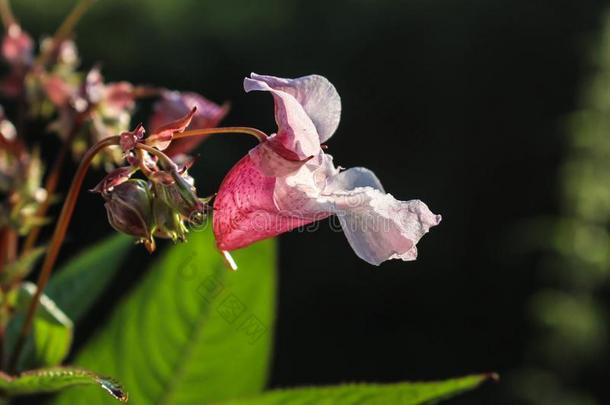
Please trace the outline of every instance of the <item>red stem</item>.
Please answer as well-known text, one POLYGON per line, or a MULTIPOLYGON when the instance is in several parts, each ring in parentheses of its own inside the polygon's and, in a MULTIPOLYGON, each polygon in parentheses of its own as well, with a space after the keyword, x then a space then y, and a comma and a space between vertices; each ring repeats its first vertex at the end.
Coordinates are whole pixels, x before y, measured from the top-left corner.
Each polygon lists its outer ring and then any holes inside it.
POLYGON ((9 363, 9 370, 14 371, 20 354, 30 331, 35 312, 44 289, 48 282, 66 233, 84 179, 91 162, 98 152, 107 147, 119 144, 119 136, 115 136, 106 138, 93 146, 85 153, 75 174, 59 217, 37 282, 37 289, 30 303, 24 324, 21 329, 19 337, 9 363))

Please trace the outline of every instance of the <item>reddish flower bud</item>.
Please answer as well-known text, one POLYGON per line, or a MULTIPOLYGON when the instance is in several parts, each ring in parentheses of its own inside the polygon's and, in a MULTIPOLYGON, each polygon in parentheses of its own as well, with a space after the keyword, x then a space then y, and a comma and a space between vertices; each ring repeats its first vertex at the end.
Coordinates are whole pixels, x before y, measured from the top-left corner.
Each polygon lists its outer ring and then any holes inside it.
POLYGON ((111 192, 103 194, 106 201, 105 206, 107 213, 109 222, 113 228, 120 232, 140 238, 140 242, 144 243, 148 250, 154 250, 154 241, 152 237, 152 232, 154 220, 152 213, 152 204, 153 198, 146 180, 132 179, 114 187, 111 192))
POLYGON ((92 189, 89 191, 105 194, 112 191, 115 187, 129 180, 130 178, 136 170, 133 166, 125 166, 114 170, 104 177, 105 178, 92 189))

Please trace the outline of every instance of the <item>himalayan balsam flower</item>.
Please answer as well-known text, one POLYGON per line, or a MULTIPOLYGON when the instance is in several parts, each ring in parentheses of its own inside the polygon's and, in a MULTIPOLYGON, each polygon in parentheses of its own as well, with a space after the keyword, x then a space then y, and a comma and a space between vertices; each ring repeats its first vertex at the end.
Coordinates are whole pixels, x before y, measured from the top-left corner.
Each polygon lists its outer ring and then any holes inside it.
POLYGON ((2 40, 1 49, 2 59, 9 65, 10 69, 9 73, 0 81, 0 91, 10 97, 15 97, 20 94, 23 88, 23 81, 27 70, 33 62, 34 43, 30 36, 17 24, 13 23, 8 27, 2 40))
POLYGON ((254 148, 231 169, 222 183, 214 204, 213 227, 219 249, 228 251, 240 248, 259 240, 274 236, 330 215, 337 215, 348 240, 357 255, 364 260, 376 266, 388 259, 414 260, 417 255, 416 243, 433 226, 439 224, 442 216, 433 214, 424 203, 418 200, 400 201, 386 193, 374 173, 367 169, 358 167, 342 171, 333 164, 332 157, 324 152, 321 145, 333 135, 339 124, 341 108, 340 97, 332 84, 323 77, 315 75, 294 79, 286 79, 254 74, 244 80, 245 91, 268 91, 273 95, 278 132, 254 148))

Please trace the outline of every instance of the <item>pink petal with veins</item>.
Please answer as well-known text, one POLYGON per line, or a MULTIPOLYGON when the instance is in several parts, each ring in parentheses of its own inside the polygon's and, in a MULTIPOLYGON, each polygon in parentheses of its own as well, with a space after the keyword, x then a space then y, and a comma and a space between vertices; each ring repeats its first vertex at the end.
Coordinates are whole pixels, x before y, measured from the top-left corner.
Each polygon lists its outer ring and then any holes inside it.
POLYGON ((234 250, 248 245, 256 241, 275 236, 311 222, 311 219, 295 218, 288 213, 284 214, 276 206, 273 198, 275 182, 275 178, 264 175, 247 154, 229 172, 221 184, 218 194, 214 202, 213 228, 218 248, 222 250, 234 250))

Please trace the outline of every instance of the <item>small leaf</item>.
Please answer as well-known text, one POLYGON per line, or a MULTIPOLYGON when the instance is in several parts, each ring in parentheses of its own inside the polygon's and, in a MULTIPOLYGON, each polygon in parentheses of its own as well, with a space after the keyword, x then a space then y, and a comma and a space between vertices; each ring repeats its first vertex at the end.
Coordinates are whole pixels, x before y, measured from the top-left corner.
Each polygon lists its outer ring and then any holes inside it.
POLYGON ((296 405, 303 404, 329 405, 336 404, 350 404, 369 405, 380 404, 415 405, 435 403, 475 388, 485 381, 498 379, 496 374, 481 374, 435 382, 407 382, 391 384, 350 384, 326 387, 312 387, 270 391, 259 396, 248 398, 219 402, 218 405, 263 405, 286 404, 296 405))
POLYGON ((133 243, 133 239, 124 235, 116 234, 86 250, 57 271, 50 281, 45 293, 75 322, 79 320, 95 302, 110 282, 115 273, 120 267, 125 257, 133 243))
MULTIPOLYGON (((192 231, 187 242, 171 247, 153 266, 128 298, 118 306, 107 325, 84 349, 74 362, 78 365, 115 376, 129 387, 132 401, 139 404, 158 403, 177 405, 206 404, 210 402, 260 393, 266 385, 271 349, 275 302, 275 245, 273 240, 265 241, 234 253, 240 267, 240 272, 228 272, 221 255, 216 250, 211 229, 198 232, 192 231)), ((85 403, 89 405, 104 404, 106 399, 93 389, 61 393, 55 404, 85 403)))
POLYGON ((0 274, 0 282, 2 285, 6 285, 18 280, 23 279, 28 276, 28 275, 36 264, 39 259, 46 250, 46 247, 39 247, 34 249, 24 256, 6 266, 4 270, 0 274))
MULTIPOLYGON (((60 364, 69 352, 73 335, 73 323, 55 304, 49 297, 43 294, 40 298, 40 303, 33 321, 31 332, 27 339, 17 365, 19 370, 50 366, 54 366, 60 364)), ((25 318, 26 313, 32 298, 36 290, 36 285, 25 281, 10 299, 11 303, 15 308, 15 312, 8 324, 6 331, 7 352, 12 353, 25 318)))
POLYGON ((15 377, 0 373, 0 392, 6 396, 14 396, 55 392, 72 386, 93 385, 97 385, 102 388, 113 397, 122 402, 127 402, 129 396, 116 381, 79 368, 56 367, 54 368, 42 369, 25 372, 15 377))

